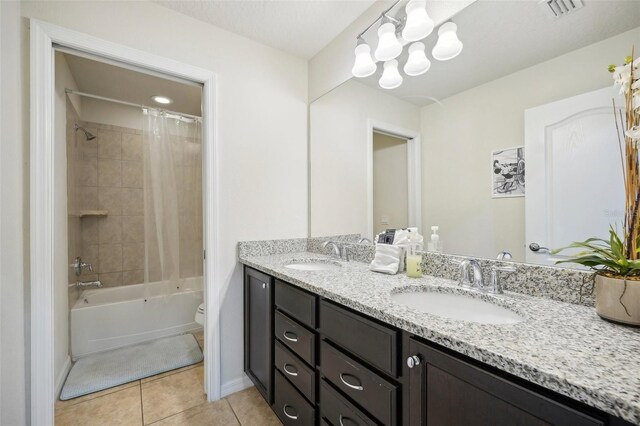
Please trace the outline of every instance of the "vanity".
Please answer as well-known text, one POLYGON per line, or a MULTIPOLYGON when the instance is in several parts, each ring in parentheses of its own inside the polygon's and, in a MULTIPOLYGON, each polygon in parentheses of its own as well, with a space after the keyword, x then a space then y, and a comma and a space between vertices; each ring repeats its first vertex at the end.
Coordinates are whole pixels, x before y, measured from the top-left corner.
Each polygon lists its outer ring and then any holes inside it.
POLYGON ((493 296, 474 294, 451 280, 429 276, 413 280, 402 274, 391 276, 370 272, 366 263, 338 261, 317 253, 299 252, 261 255, 241 254, 239 259, 244 265, 245 317, 245 370, 262 395, 285 425, 479 425, 492 424, 624 425, 640 423, 640 377, 624 377, 625 373, 638 372, 638 361, 616 372, 617 365, 640 348, 640 334, 632 329, 611 325, 597 318, 590 308, 511 292, 493 296), (419 293, 462 297, 487 303, 514 314, 506 322, 501 314, 485 323, 452 319, 422 312, 404 302, 419 293), (606 346, 619 339, 627 339, 614 347, 606 346), (295 269, 301 263, 306 264, 305 270, 295 269), (313 271, 314 260, 320 265, 313 271))

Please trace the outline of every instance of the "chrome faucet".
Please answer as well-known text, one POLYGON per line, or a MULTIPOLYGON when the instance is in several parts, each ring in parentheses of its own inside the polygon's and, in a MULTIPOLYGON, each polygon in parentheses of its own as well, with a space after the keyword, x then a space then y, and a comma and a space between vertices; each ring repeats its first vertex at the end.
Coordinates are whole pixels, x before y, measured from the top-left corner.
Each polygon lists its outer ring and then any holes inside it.
POLYGON ((334 255, 339 259, 343 258, 342 257, 342 252, 339 245, 336 242, 332 241, 325 241, 322 245, 323 248, 326 248, 328 246, 332 246, 333 250, 333 255, 334 255))
POLYGON ((486 291, 493 294, 503 294, 503 288, 500 279, 500 272, 504 272, 508 273, 517 271, 515 267, 511 266, 503 267, 495 266, 491 268, 490 282, 488 286, 487 285, 486 291))
POLYGON ((361 238, 358 242, 360 244, 364 243, 368 244, 372 244, 372 241, 369 239, 365 237, 361 238))
POLYGON ((81 257, 77 257, 73 260, 75 261, 70 266, 75 269, 75 274, 76 276, 80 276, 83 270, 87 269, 91 272, 93 272, 93 268, 91 263, 87 263, 82 261, 81 257))
POLYGON ((101 288, 104 286, 103 285, 100 280, 97 280, 93 281, 77 281, 76 283, 76 287, 80 288, 84 288, 94 286, 97 288, 101 288))
POLYGON ((484 285, 483 284, 482 271, 480 265, 478 261, 474 259, 466 259, 461 262, 459 267, 460 271, 460 278, 459 283, 463 286, 468 286, 474 288, 478 290, 483 290, 484 285))

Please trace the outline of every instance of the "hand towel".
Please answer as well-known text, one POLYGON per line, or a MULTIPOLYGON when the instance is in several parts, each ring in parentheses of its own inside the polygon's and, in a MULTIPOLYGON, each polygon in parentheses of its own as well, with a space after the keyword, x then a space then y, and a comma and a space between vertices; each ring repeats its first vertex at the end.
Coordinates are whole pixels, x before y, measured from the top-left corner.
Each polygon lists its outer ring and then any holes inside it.
POLYGON ((399 270, 402 254, 403 256, 403 249, 397 246, 386 244, 376 244, 376 251, 375 256, 370 266, 370 270, 387 274, 396 274, 399 270))

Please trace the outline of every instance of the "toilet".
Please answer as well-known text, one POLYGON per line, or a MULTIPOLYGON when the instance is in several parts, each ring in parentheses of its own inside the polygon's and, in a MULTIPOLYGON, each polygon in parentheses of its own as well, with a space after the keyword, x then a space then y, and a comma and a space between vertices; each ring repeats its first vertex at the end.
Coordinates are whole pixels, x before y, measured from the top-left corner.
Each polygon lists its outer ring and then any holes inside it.
POLYGON ((195 314, 195 316, 194 321, 200 325, 204 325, 204 303, 200 304, 195 314))

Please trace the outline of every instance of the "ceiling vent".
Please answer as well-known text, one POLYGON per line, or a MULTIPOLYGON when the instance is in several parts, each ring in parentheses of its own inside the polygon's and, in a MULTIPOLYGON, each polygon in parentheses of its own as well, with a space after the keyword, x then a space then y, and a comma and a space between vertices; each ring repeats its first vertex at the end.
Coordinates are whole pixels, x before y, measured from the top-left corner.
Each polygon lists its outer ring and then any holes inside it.
POLYGON ((584 5, 582 0, 543 0, 538 3, 543 10, 546 15, 555 19, 565 16, 577 10, 581 9, 584 5))

